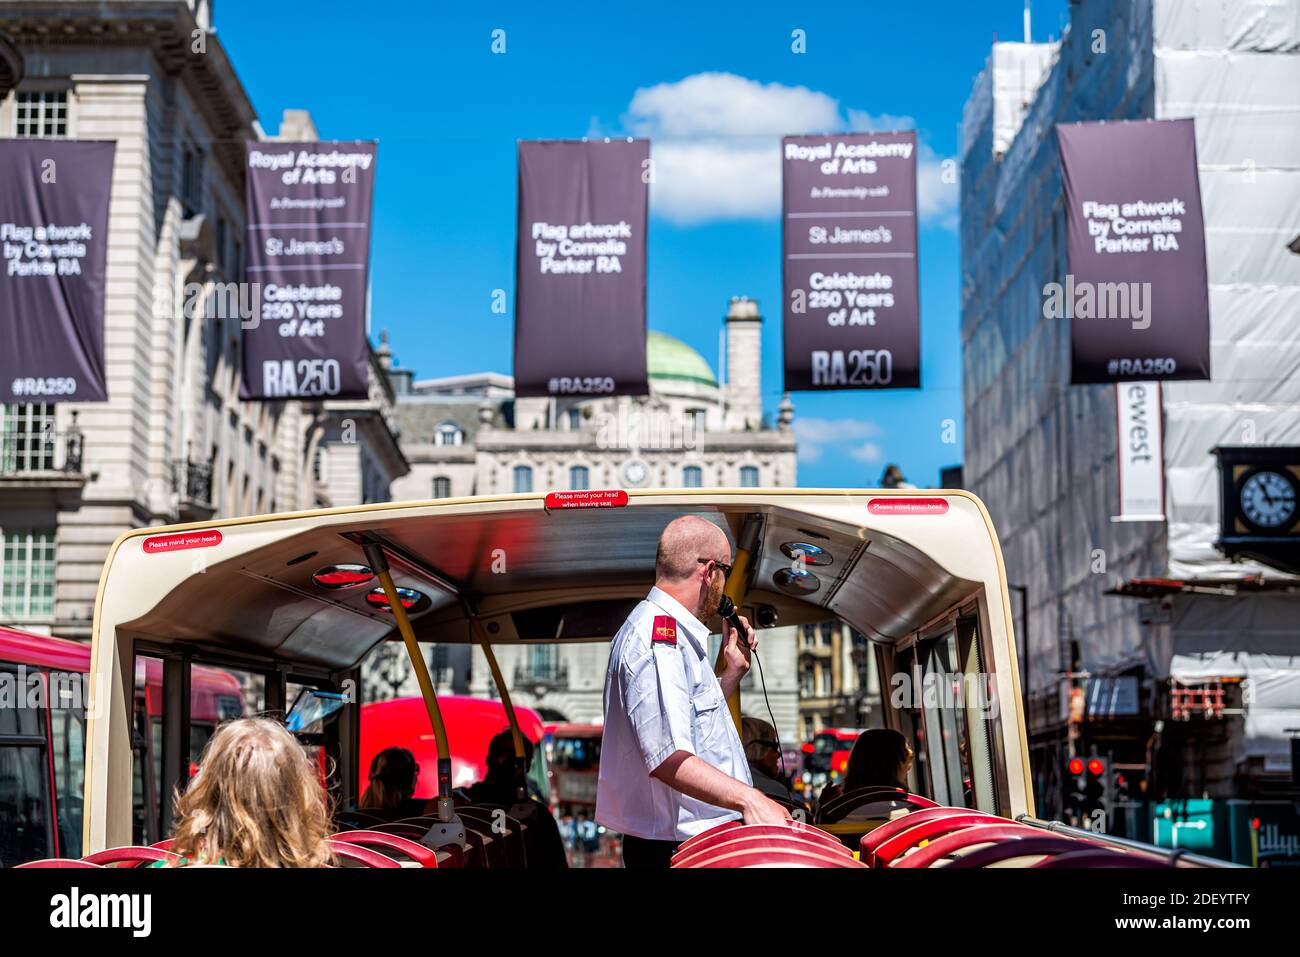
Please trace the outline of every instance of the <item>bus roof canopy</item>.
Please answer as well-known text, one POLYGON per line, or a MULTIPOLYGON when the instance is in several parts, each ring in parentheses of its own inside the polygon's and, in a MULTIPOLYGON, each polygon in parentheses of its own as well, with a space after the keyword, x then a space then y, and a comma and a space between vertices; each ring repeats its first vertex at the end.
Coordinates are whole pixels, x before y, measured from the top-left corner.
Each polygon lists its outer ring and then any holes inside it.
POLYGON ((324 587, 313 577, 331 565, 366 564, 363 543, 380 543, 387 554, 397 586, 418 592, 408 613, 420 641, 465 642, 479 639, 470 622, 476 615, 491 642, 607 641, 653 582, 657 539, 665 524, 681 514, 697 514, 726 528, 733 542, 755 541, 744 608, 771 605, 783 625, 840 617, 869 636, 885 642, 902 638, 984 586, 1001 614, 1004 572, 993 528, 981 503, 967 492, 906 490, 704 489, 694 490, 519 495, 390 504, 234 519, 207 524, 136 530, 119 538, 108 558, 96 608, 96 640, 129 637, 160 643, 186 642, 217 653, 236 653, 330 672, 352 668, 379 642, 395 636, 394 620, 373 579, 343 589, 324 587), (829 564, 804 566, 818 584, 810 594, 795 594, 777 579, 797 564, 789 553, 798 544, 816 545, 829 555, 829 564), (614 507, 573 507, 617 495, 614 507))

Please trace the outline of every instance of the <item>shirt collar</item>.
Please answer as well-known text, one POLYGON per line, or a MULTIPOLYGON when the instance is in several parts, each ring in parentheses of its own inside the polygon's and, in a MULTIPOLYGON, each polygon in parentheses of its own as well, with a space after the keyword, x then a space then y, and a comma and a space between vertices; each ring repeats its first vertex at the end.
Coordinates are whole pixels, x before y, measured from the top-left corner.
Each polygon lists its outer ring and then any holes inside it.
POLYGON ((704 645, 710 633, 709 629, 702 623, 677 600, 656 586, 652 588, 647 597, 648 600, 670 615, 682 626, 697 651, 702 657, 706 657, 704 645))

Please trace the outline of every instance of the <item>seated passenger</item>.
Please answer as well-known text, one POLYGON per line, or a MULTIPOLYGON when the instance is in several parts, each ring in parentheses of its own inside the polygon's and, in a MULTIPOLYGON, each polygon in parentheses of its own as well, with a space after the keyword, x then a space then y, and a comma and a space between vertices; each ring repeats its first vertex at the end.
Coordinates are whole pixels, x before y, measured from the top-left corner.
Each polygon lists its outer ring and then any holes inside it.
MULTIPOLYGON (((357 805, 357 810, 391 821, 419 816, 423 813, 424 801, 416 801, 413 796, 416 788, 420 768, 413 753, 408 748, 390 747, 381 751, 372 759, 368 776, 369 782, 357 805)), ((346 820, 348 812, 344 812, 339 818, 346 820)))
POLYGON ((176 798, 171 850, 182 858, 179 866, 216 864, 238 867, 317 867, 333 865, 335 859, 326 841, 332 829, 318 770, 304 749, 281 723, 267 718, 253 717, 230 720, 220 725, 204 749, 187 790, 176 798))
POLYGON ((773 725, 754 717, 743 716, 741 722, 741 736, 754 787, 763 793, 783 803, 792 804, 796 807, 803 807, 803 803, 780 778, 780 745, 773 725))
MULTIPOLYGON (((515 780, 515 752, 513 736, 509 728, 491 738, 486 761, 487 769, 485 779, 455 793, 470 803, 508 809, 517 802, 515 780)), ((536 813, 524 832, 527 866, 531 868, 555 868, 568 867, 563 840, 557 823, 548 806, 530 792, 527 800, 536 805, 536 813)), ((534 755, 533 743, 524 738, 526 768, 531 766, 534 755)))
POLYGON ((851 749, 843 784, 828 784, 821 793, 818 804, 819 808, 835 798, 853 791, 871 787, 897 787, 907 790, 906 780, 915 755, 903 734, 891 729, 870 729, 861 733, 851 749))

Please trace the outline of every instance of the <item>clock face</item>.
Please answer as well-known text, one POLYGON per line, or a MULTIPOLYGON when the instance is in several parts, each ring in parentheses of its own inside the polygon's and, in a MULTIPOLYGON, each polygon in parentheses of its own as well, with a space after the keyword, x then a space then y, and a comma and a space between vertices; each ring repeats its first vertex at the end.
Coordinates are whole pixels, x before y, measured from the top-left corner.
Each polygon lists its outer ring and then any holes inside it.
POLYGON ((639 486, 646 480, 648 472, 647 468, 644 463, 634 460, 629 462, 624 466, 623 473, 624 480, 630 485, 635 486, 639 486))
POLYGON ((1261 529, 1286 528, 1296 516, 1297 508, 1296 484, 1288 475, 1275 471, 1262 470, 1252 473, 1240 486, 1239 498, 1242 514, 1252 524, 1261 529))

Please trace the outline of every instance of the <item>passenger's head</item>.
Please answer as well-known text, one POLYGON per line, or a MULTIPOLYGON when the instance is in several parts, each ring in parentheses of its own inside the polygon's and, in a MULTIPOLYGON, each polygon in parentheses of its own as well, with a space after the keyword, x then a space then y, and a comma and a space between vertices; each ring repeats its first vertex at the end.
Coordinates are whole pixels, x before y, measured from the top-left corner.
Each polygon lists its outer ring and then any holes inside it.
POLYGON ((412 752, 404 748, 391 747, 381 751, 372 759, 368 776, 369 783, 358 804, 361 809, 391 810, 399 807, 414 795, 419 771, 419 766, 412 752))
POLYGON ((870 787, 904 787, 913 758, 913 752, 906 739, 900 732, 890 729, 869 729, 860 735, 852 748, 843 785, 844 792, 870 787))
MULTIPOLYGON (((497 734, 491 739, 486 760, 487 768, 487 778, 493 780, 512 779, 514 771, 515 749, 512 730, 508 728, 497 734)), ((523 736, 525 768, 531 768, 534 752, 534 746, 527 736, 523 736)))
POLYGON ((741 725, 741 735, 746 758, 750 765, 760 768, 770 776, 775 776, 779 769, 779 743, 772 725, 760 719, 749 716, 742 716, 741 725))
POLYGON ((313 867, 333 864, 333 856, 326 842, 331 829, 325 794, 318 772, 305 750, 280 723, 263 717, 233 719, 221 725, 205 747, 187 790, 176 799, 172 850, 190 863, 253 867, 313 867))
POLYGON ((721 566, 731 563, 731 548, 727 536, 716 524, 695 516, 683 516, 674 520, 664 529, 659 540, 656 558, 656 585, 677 599, 700 620, 706 620, 716 613, 726 580, 727 569, 721 566))

